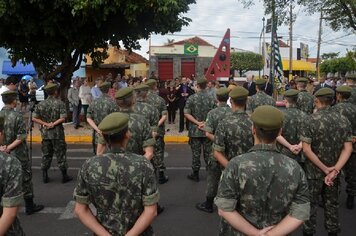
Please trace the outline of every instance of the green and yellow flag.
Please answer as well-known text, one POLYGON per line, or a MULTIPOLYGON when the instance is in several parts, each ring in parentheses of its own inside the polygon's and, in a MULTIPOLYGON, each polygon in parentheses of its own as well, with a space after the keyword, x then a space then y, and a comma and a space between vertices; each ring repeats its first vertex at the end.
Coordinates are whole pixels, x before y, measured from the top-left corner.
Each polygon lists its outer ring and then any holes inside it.
POLYGON ((184 44, 184 54, 187 55, 198 55, 198 45, 194 44, 184 44))

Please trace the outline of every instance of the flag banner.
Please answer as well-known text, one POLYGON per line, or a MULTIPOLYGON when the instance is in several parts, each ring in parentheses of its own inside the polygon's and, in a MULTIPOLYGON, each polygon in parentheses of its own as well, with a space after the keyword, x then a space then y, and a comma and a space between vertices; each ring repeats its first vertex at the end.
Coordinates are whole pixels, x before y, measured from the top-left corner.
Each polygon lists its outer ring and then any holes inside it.
POLYGON ((199 49, 197 44, 184 44, 184 54, 187 55, 198 55, 199 50, 197 49, 199 49))

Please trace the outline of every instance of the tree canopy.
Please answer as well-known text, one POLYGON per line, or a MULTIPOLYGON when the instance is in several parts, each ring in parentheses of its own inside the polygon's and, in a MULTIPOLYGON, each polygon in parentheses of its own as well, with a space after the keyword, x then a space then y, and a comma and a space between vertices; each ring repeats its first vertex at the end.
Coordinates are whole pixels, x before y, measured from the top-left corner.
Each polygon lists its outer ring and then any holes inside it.
POLYGON ((236 70, 239 72, 240 76, 243 76, 243 72, 244 73, 250 70, 259 70, 263 69, 263 60, 262 55, 251 52, 232 52, 230 56, 231 64, 231 68, 232 70, 236 70))
POLYGON ((351 56, 347 55, 346 57, 343 57, 331 59, 323 61, 320 65, 320 71, 325 74, 330 73, 334 73, 338 72, 339 74, 344 75, 348 72, 356 70, 356 61, 351 56))

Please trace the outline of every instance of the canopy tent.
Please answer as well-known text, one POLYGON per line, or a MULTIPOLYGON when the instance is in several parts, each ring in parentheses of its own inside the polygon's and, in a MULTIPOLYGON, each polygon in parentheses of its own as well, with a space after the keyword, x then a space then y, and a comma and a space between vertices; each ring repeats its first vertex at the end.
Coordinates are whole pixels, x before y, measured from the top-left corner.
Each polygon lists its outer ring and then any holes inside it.
MULTIPOLYGON (((292 67, 293 71, 316 71, 316 66, 312 63, 306 61, 298 60, 293 60, 292 63, 292 67)), ((289 69, 289 60, 282 59, 283 69, 284 71, 288 71, 289 69)))
POLYGON ((8 60, 4 60, 3 62, 2 69, 2 74, 9 75, 33 75, 37 74, 37 73, 32 63, 25 65, 23 65, 21 61, 19 61, 17 62, 15 67, 12 66, 12 62, 8 60))

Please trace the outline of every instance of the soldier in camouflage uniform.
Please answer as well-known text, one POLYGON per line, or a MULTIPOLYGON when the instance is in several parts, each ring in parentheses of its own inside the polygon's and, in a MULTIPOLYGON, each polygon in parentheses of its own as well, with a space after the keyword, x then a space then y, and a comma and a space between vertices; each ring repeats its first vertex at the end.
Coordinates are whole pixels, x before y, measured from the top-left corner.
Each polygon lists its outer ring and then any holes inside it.
POLYGON ((297 88, 299 91, 297 103, 297 108, 302 111, 309 115, 313 113, 314 107, 314 99, 313 95, 309 93, 306 89, 307 88, 308 80, 307 78, 299 78, 296 80, 297 84, 297 88))
POLYGON ((302 149, 302 144, 300 139, 301 133, 301 129, 303 126, 304 122, 308 122, 309 116, 305 113, 297 108, 296 104, 299 97, 300 91, 293 89, 289 89, 284 94, 286 106, 287 109, 284 112, 285 117, 282 130, 282 134, 277 137, 277 147, 281 153, 295 160, 303 167, 304 160, 303 160, 301 151, 302 149))
POLYGON ((214 145, 213 143, 214 156, 215 158, 224 169, 230 160, 234 157, 245 153, 251 148, 253 147, 253 137, 251 129, 252 123, 249 117, 245 111, 246 103, 249 91, 239 85, 229 93, 231 100, 232 109, 233 113, 229 116, 222 120, 219 124, 216 130, 214 137, 214 145))
POLYGON ((4 136, 3 145, 5 145, 5 149, 4 151, 12 155, 18 159, 21 163, 22 171, 22 188, 26 206, 26 213, 30 215, 43 209, 45 207, 42 205, 38 205, 34 204, 33 197, 34 199, 33 191, 31 161, 28 154, 28 149, 26 141, 27 134, 26 130, 26 126, 24 122, 22 114, 19 113, 14 110, 17 105, 17 92, 9 90, 1 94, 5 106, 0 112, 0 116, 5 117, 4 132, 4 136))
POLYGON ((329 106, 333 103, 334 91, 329 88, 321 88, 315 94, 316 99, 315 104, 317 110, 310 118, 309 122, 305 123, 305 127, 302 130, 301 139, 303 143, 303 151, 307 158, 305 165, 305 169, 309 184, 311 207, 311 213, 310 220, 306 221, 303 228, 304 235, 313 235, 316 231, 316 218, 318 203, 318 197, 321 196, 324 202, 324 223, 329 236, 337 235, 340 230, 338 210, 339 206, 339 202, 340 180, 338 175, 343 166, 347 161, 352 152, 352 136, 351 125, 347 118, 336 112, 329 106), (333 182, 332 186, 329 182, 333 182))
MULTIPOLYGON (((214 135, 218 125, 224 118, 229 116, 232 112, 230 107, 226 103, 229 97, 229 90, 226 88, 221 88, 216 91, 216 97, 218 101, 218 107, 213 109, 208 113, 204 128, 207 138, 214 142, 214 135)), ((206 201, 202 203, 198 203, 196 206, 197 209, 205 212, 212 213, 213 211, 213 202, 216 195, 217 190, 219 181, 221 174, 221 169, 219 163, 212 157, 208 160, 207 171, 207 182, 206 201)))
POLYGON ((147 103, 152 104, 159 112, 159 119, 156 140, 154 155, 155 156, 154 161, 154 166, 156 171, 158 170, 159 177, 158 180, 159 184, 163 184, 168 181, 168 177, 164 174, 165 169, 164 158, 165 145, 164 141, 165 127, 165 122, 167 118, 167 107, 164 99, 157 94, 157 81, 153 79, 149 79, 146 83, 150 88, 150 89, 147 95, 147 103))
MULTIPOLYGON (((349 102, 349 99, 351 95, 352 87, 343 85, 336 88, 336 92, 337 104, 331 108, 337 113, 341 114, 347 118, 350 122, 352 127, 352 133, 354 138, 356 135, 356 105, 349 102)), ((346 187, 346 192, 348 195, 346 205, 348 209, 354 209, 354 196, 356 196, 356 144, 353 142, 353 152, 345 166, 345 179, 347 184, 346 187)))
MULTIPOLYGON (((0 156, 0 201, 1 199, 0 211, 1 219, 3 223, 0 228, 0 235, 13 236, 23 236, 25 235, 23 231, 18 218, 14 216, 17 212, 23 201, 22 180, 22 176, 21 163, 15 158, 2 151, 4 148, 3 143, 0 143, 1 147, 0 156)), ((4 136, 4 126, 5 120, 4 116, 0 116, 0 140, 3 140, 4 136)))
POLYGON ((65 120, 67 114, 66 113, 65 105, 62 101, 57 98, 59 93, 57 84, 52 83, 48 83, 45 89, 48 95, 47 99, 41 102, 37 105, 33 114, 33 122, 40 124, 40 128, 42 139, 42 160, 41 167, 43 174, 43 183, 49 183, 48 173, 48 169, 50 168, 52 160, 54 154, 56 155, 57 159, 58 166, 61 171, 62 175, 62 184, 72 180, 73 178, 67 175, 67 169, 68 167, 66 157, 66 152, 67 148, 65 140, 63 124, 65 120))
POLYGON ((117 106, 113 100, 108 94, 108 92, 112 84, 108 82, 104 82, 99 85, 100 90, 102 94, 99 98, 95 99, 89 106, 87 114, 87 122, 93 129, 94 151, 96 145, 96 149, 95 153, 98 155, 103 154, 105 151, 106 143, 101 134, 97 126, 99 125, 103 118, 112 113, 118 111, 117 106))
POLYGON ((110 148, 109 152, 100 156, 96 156, 87 160, 82 167, 78 175, 78 183, 74 191, 75 207, 75 212, 81 221, 96 235, 154 235, 152 227, 150 226, 157 213, 157 203, 159 199, 159 192, 157 186, 153 168, 149 161, 142 156, 128 152, 125 149, 131 134, 128 130, 129 117, 126 114, 115 112, 104 118, 99 127, 110 148), (97 211, 95 217, 88 205, 93 204, 97 211))
POLYGON ((188 133, 189 139, 189 145, 191 146, 192 154, 192 168, 193 172, 187 176, 189 179, 194 181, 199 182, 199 172, 201 164, 200 160, 201 150, 203 148, 203 155, 206 166, 211 158, 212 152, 212 143, 206 136, 204 130, 203 132, 204 123, 207 117, 208 112, 216 107, 215 98, 207 93, 206 89, 207 81, 204 77, 197 80, 198 92, 190 96, 187 101, 185 106, 184 111, 185 118, 191 122, 188 133))
POLYGON ((280 134, 283 121, 283 113, 276 108, 271 106, 259 106, 254 112, 251 117, 253 124, 252 131, 254 138, 255 145, 249 152, 233 158, 229 163, 222 175, 215 203, 218 206, 219 214, 229 223, 220 225, 220 235, 288 235, 309 218, 310 207, 307 180, 304 172, 297 162, 278 152, 276 145, 276 137, 280 134))
POLYGON ((354 104, 355 106, 356 104, 356 74, 354 73, 348 73, 346 76, 346 81, 347 85, 351 87, 352 89, 350 98, 348 99, 350 103, 354 104))
POLYGON ((249 98, 247 101, 247 103, 246 110, 248 114, 250 114, 259 106, 264 105, 268 105, 275 106, 276 104, 275 100, 264 92, 264 89, 266 85, 266 81, 263 79, 257 79, 255 83, 256 83, 256 87, 257 93, 249 98))

